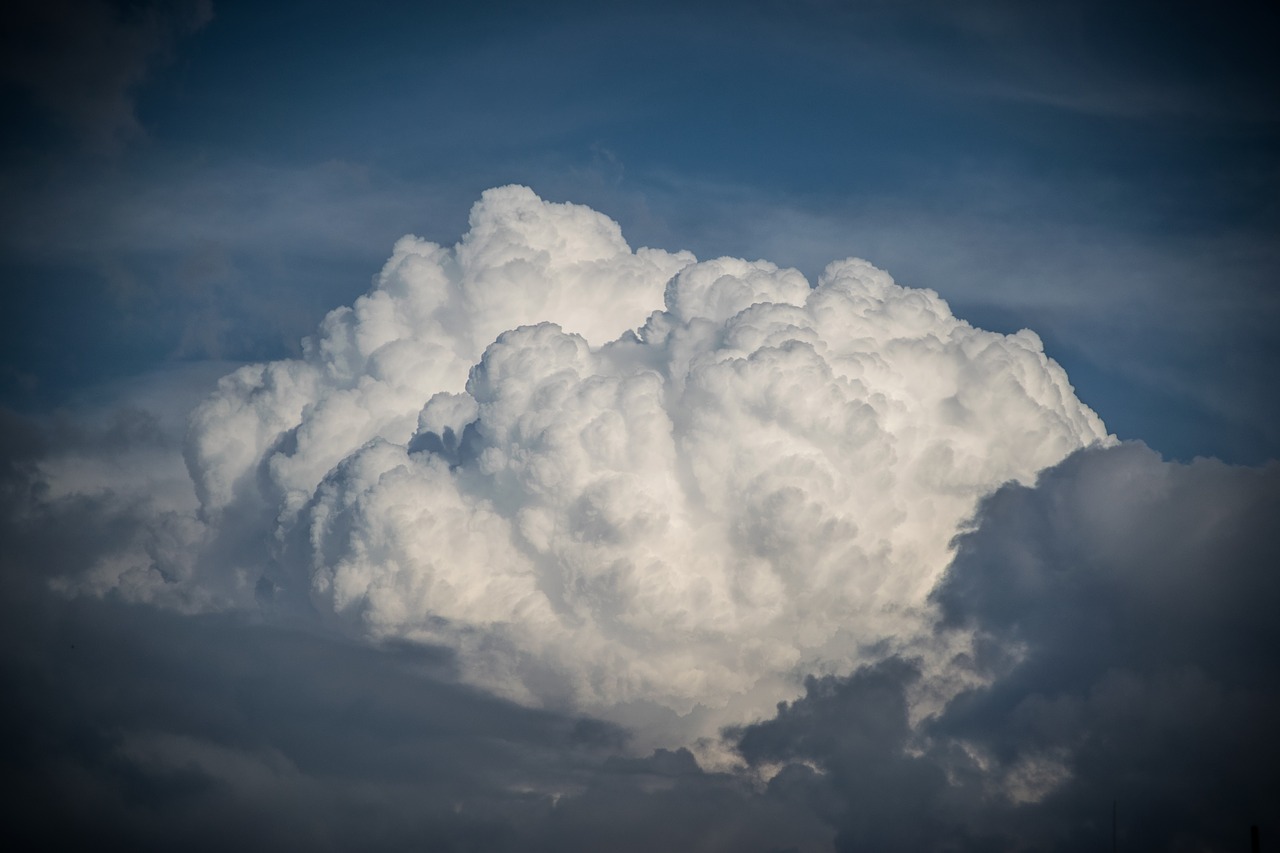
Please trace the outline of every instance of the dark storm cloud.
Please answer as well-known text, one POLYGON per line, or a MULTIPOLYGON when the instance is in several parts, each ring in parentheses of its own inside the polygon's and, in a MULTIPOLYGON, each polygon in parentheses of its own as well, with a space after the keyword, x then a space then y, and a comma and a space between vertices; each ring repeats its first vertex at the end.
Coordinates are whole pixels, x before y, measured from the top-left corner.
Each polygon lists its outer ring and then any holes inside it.
POLYGON ((894 658, 845 678, 810 679, 805 697, 781 707, 776 718, 742 731, 739 749, 752 765, 784 764, 769 792, 815 805, 839 828, 839 850, 1097 850, 1110 843, 1112 802, 1117 804, 1119 842, 1127 849, 1160 850, 1242 849, 1252 823, 1274 832, 1278 788, 1274 769, 1280 759, 1280 672, 1273 649, 1280 647, 1278 550, 1272 526, 1280 513, 1280 467, 1236 468, 1203 458, 1187 465, 1166 462, 1140 444, 1080 452, 1042 476, 1035 488, 1008 485, 986 501, 937 595, 948 625, 976 628, 981 639, 977 661, 956 661, 994 674, 989 686, 963 693, 915 732, 907 724, 907 698, 920 673, 911 662, 894 658))
POLYGON ((1280 552, 1273 526, 1280 513, 1280 465, 1241 469, 1203 458, 1187 464, 1167 463, 1139 443, 1101 451, 1084 451, 1044 474, 1034 490, 1009 485, 986 502, 976 530, 962 538, 958 557, 936 595, 949 622, 974 625, 990 642, 991 664, 1002 671, 991 688, 956 700, 934 732, 974 740, 1004 764, 1035 753, 1064 756, 1073 778, 1039 806, 1045 824, 1071 840, 1108 797, 1122 803, 1128 842, 1153 849, 1188 849, 1237 843, 1248 823, 1275 819, 1280 741, 1273 723, 1280 715, 1280 621, 1275 617, 1280 598, 1280 552), (1022 649, 1014 660, 998 661, 1010 649, 1022 649))
POLYGON ((929 752, 913 756, 904 751, 917 744, 908 720, 908 689, 921 675, 911 662, 893 657, 879 664, 863 668, 848 678, 809 678, 804 698, 780 706, 777 718, 744 729, 737 744, 743 757, 753 766, 784 765, 767 787, 770 798, 807 805, 838 829, 836 849, 893 851, 955 849, 1001 849, 980 825, 990 809, 980 787, 967 780, 952 784, 946 755, 929 752))

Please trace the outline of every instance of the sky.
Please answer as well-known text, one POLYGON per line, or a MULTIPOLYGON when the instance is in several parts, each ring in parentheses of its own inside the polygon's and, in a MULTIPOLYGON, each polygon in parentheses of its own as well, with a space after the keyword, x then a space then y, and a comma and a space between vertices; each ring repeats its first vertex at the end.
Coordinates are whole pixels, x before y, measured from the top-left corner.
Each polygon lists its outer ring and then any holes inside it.
POLYGON ((6 789, 17 792, 15 833, 35 844, 392 850, 1049 850, 1120 849, 1243 850, 1251 826, 1278 838, 1276 765, 1280 757, 1274 520, 1280 512, 1280 294, 1280 126, 1276 13, 1263 4, 1045 2, 398 3, 64 0, 11 5, 0 41, 0 517, 6 789))

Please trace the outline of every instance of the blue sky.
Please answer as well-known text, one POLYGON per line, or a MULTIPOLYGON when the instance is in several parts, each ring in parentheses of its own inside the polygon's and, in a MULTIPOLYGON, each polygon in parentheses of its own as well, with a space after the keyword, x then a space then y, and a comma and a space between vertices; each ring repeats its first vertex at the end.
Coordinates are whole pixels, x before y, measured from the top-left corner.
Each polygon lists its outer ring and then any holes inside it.
POLYGON ((838 256, 863 255, 908 284, 936 289, 968 320, 998 330, 1034 327, 1113 430, 1184 459, 1201 453, 1244 462, 1273 456, 1279 439, 1268 378, 1276 362, 1276 122, 1266 13, 1241 6, 1228 16, 1192 4, 1174 13, 1156 5, 870 4, 811 3, 676 6, 608 4, 478 5, 215 4, 123 15, 115 39, 84 40, 70 20, 43 21, 51 45, 28 73, 8 75, 5 146, 7 321, 3 399, 21 409, 48 407, 98 383, 179 361, 264 358, 288 353, 327 310, 356 296, 402 232, 449 242, 464 230, 466 211, 483 188, 518 181, 551 198, 592 205, 618 220, 631 243, 793 263, 811 277, 838 256), (32 81, 42 62, 62 68, 53 80, 32 81))

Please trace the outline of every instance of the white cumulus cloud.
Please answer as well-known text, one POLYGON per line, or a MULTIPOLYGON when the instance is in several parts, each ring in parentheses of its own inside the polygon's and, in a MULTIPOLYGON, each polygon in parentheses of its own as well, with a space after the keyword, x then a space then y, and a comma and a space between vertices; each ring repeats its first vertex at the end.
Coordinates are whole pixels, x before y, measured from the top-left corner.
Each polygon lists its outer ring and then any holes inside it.
POLYGON ((520 702, 616 716, 637 704, 702 715, 709 725, 757 718, 797 692, 804 672, 848 672, 878 649, 902 649, 931 625, 929 593, 952 557, 951 541, 984 496, 1010 479, 1026 483, 1079 447, 1112 440, 1032 332, 992 334, 956 318, 935 292, 904 287, 864 260, 835 261, 813 286, 799 272, 767 263, 629 248, 615 222, 580 205, 546 203, 525 187, 488 190, 472 210, 470 230, 454 248, 403 237, 367 296, 330 313, 300 359, 248 366, 230 375, 193 413, 185 453, 199 507, 205 553, 181 582, 204 583, 258 560, 278 597, 302 599, 372 639, 405 638, 453 647, 467 680, 520 702))

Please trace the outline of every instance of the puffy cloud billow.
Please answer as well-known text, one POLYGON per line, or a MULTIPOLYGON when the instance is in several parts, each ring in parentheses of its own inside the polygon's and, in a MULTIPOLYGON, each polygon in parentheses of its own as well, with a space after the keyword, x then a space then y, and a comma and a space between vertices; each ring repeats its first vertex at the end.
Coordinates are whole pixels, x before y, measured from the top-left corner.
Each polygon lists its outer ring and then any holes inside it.
MULTIPOLYGON (((751 719, 793 694, 805 672, 849 672, 875 646, 908 644, 929 625, 927 595, 949 560, 951 540, 980 497, 1008 480, 1026 481, 1080 447, 1109 439, 1032 332, 996 335, 957 319, 935 292, 899 286, 884 272, 859 259, 832 263, 813 286, 797 270, 728 258, 699 262, 689 254, 629 248, 614 221, 584 207, 547 202, 514 185, 486 192, 471 212, 470 230, 454 248, 404 237, 367 295, 328 316, 300 359, 243 367, 194 412, 185 452, 211 549, 226 553, 226 541, 270 543, 270 565, 256 591, 283 599, 302 596, 374 639, 405 638, 454 648, 473 683, 527 704, 604 712, 644 702, 719 722, 751 719)), ((238 593, 223 569, 211 583, 233 600, 238 593)))

